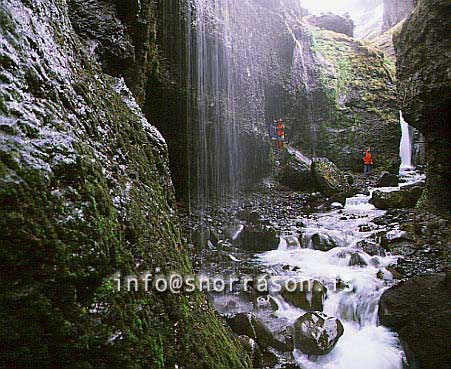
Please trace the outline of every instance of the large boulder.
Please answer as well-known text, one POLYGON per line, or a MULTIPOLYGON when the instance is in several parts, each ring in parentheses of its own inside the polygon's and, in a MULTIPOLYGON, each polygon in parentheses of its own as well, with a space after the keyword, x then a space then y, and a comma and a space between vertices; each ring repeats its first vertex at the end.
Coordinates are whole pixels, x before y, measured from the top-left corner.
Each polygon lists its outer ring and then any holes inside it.
POLYGON ((387 192, 377 190, 372 193, 371 203, 376 207, 383 210, 402 208, 411 208, 415 207, 423 192, 424 188, 418 184, 413 186, 406 186, 401 188, 400 190, 387 192))
POLYGON ((309 312, 300 317, 294 324, 294 347, 306 354, 313 355, 324 355, 330 353, 344 332, 343 324, 337 319, 326 315, 320 312, 309 312))
MULTIPOLYGON (((274 250, 278 247, 280 240, 278 235, 276 231, 272 229, 267 228, 263 226, 244 225, 244 227, 239 233, 235 233, 236 236, 231 240, 233 245, 243 250, 251 252, 260 252, 274 250)), ((226 230, 225 234, 231 236, 229 230, 226 230)))
POLYGON ((394 187, 398 186, 399 179, 398 176, 393 174, 386 171, 383 171, 380 176, 377 183, 376 187, 394 187))
POLYGON ((324 233, 316 233, 311 236, 311 244, 314 249, 326 252, 338 246, 338 244, 336 240, 329 235, 324 233))
POLYGON ((326 158, 314 158, 312 165, 312 173, 316 183, 318 187, 323 194, 327 196, 332 196, 336 195, 341 194, 348 196, 352 195, 352 189, 344 172, 339 169, 333 162, 326 158))
POLYGON ((255 340, 249 337, 244 335, 239 335, 238 339, 241 345, 247 353, 252 361, 253 367, 257 368, 261 368, 263 364, 263 358, 262 353, 258 345, 255 341, 255 340))
POLYGON ((283 343, 274 337, 274 335, 253 313, 239 313, 237 314, 226 317, 228 323, 233 332, 240 336, 247 336, 256 342, 261 349, 265 350, 271 347, 283 352, 288 351, 288 347, 283 343))
POLYGON ((294 149, 286 148, 283 152, 277 178, 280 183, 296 191, 306 191, 314 189, 314 183, 311 171, 311 160, 307 158, 294 149))
POLYGON ((386 291, 381 297, 379 309, 380 323, 395 330, 398 334, 405 350, 410 367, 415 368, 427 369, 448 368, 451 361, 451 352, 449 348, 449 339, 451 331, 451 275, 437 274, 426 276, 418 276, 397 285, 386 291))
POLYGON ((307 16, 305 19, 308 23, 321 29, 328 30, 338 33, 344 34, 352 38, 354 34, 354 23, 352 19, 348 16, 343 16, 331 13, 325 13, 327 14, 313 15, 307 16))
POLYGON ((406 21, 399 35, 394 39, 397 56, 397 81, 402 111, 405 119, 411 125, 418 129, 425 137, 427 164, 427 180, 425 193, 421 205, 433 211, 449 214, 451 210, 450 172, 451 172, 451 72, 450 53, 451 38, 450 19, 450 0, 418 0, 416 8, 406 21))
POLYGON ((289 284, 288 289, 284 288, 281 292, 281 294, 285 301, 298 308, 300 308, 306 311, 323 311, 323 302, 326 297, 327 293, 327 288, 319 281, 314 280, 312 281, 305 281, 289 284))

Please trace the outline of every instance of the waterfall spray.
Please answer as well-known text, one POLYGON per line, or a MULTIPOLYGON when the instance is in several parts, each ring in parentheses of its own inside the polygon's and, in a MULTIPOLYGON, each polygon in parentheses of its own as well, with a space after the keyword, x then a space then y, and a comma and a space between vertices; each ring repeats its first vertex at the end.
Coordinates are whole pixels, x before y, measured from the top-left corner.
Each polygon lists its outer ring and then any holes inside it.
POLYGON ((405 121, 403 117, 402 112, 400 112, 400 123, 402 132, 402 136, 400 144, 400 150, 401 164, 400 171, 413 168, 412 163, 412 152, 413 132, 412 128, 405 121))

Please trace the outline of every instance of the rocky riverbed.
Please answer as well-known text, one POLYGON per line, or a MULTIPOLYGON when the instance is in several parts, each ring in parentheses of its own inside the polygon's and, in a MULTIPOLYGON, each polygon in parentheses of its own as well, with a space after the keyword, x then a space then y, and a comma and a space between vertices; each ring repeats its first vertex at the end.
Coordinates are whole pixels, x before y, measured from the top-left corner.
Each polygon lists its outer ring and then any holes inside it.
POLYGON ((309 193, 295 192, 269 179, 249 192, 225 203, 194 210, 190 214, 181 206, 180 212, 194 267, 197 272, 209 275, 245 275, 255 277, 264 274, 284 280, 291 278, 306 278, 313 283, 312 290, 305 293, 278 293, 271 290, 261 293, 252 285, 250 291, 235 286, 232 293, 212 293, 211 299, 218 313, 227 319, 232 329, 248 349, 257 367, 347 368, 358 367, 359 357, 351 348, 356 339, 364 340, 368 350, 362 356, 368 368, 402 368, 405 345, 387 329, 378 325, 378 302, 382 295, 391 287, 414 276, 448 271, 450 266, 451 230, 449 221, 428 213, 419 213, 412 209, 379 210, 369 203, 370 195, 382 177, 376 174, 369 177, 354 175, 354 192, 362 193, 349 199, 345 206, 317 192, 309 193), (307 319, 310 329, 329 332, 321 343, 300 338, 302 321, 307 319), (306 315, 314 310, 326 313, 326 317, 306 315), (342 292, 351 280, 353 292, 342 292), (311 347, 306 353, 295 348, 311 347), (327 319, 337 319, 338 325, 327 319), (333 281, 336 289, 329 288, 333 281))

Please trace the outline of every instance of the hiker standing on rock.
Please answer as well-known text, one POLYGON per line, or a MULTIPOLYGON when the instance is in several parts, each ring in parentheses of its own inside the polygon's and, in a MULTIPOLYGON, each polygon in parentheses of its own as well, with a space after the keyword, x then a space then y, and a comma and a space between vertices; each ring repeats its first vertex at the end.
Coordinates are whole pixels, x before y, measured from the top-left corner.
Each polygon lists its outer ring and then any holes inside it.
POLYGON ((368 148, 365 153, 364 158, 363 156, 364 168, 364 175, 369 175, 371 171, 371 167, 373 164, 373 160, 371 152, 371 148, 368 148))
POLYGON ((285 139, 285 126, 284 126, 282 118, 280 118, 277 124, 277 128, 278 144, 278 148, 283 148, 285 139))

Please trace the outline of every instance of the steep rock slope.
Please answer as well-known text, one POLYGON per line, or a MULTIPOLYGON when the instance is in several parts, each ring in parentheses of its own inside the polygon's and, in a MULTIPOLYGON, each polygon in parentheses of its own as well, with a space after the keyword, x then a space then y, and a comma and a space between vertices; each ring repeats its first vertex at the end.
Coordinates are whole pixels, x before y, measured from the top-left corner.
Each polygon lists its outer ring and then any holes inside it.
POLYGON ((451 66, 449 62, 451 55, 451 30, 449 26, 451 18, 451 0, 420 0, 413 13, 407 20, 399 36, 395 38, 395 44, 397 55, 397 67, 398 87, 402 109, 407 121, 424 135, 426 140, 427 176, 426 191, 424 192, 423 205, 435 210, 447 213, 451 211, 450 174, 451 170, 451 115, 450 111, 451 103, 451 66))
POLYGON ((304 32, 302 56, 303 68, 310 77, 310 81, 297 92, 298 99, 305 102, 299 104, 293 113, 303 124, 293 128, 295 143, 302 149, 309 146, 315 147, 315 155, 328 157, 342 169, 361 171, 364 148, 368 146, 373 148, 376 168, 397 172, 399 164, 399 149, 400 131, 395 86, 391 71, 391 64, 384 56, 381 51, 341 34, 315 28, 307 28, 304 32))
POLYGON ((393 37, 401 31, 403 23, 412 11, 414 7, 414 3, 413 0, 384 0, 383 6, 384 10, 383 15, 383 21, 384 23, 378 35, 370 39, 375 46, 383 50, 386 56, 394 62, 396 61, 396 56, 393 43, 393 37))
POLYGON ((383 20, 384 22, 382 31, 386 31, 393 27, 403 20, 410 14, 414 7, 414 0, 384 0, 384 11, 383 20))
MULTIPOLYGON (((152 271, 190 273, 191 267, 181 243, 168 164, 166 144, 158 132, 148 123, 123 80, 106 75, 72 26, 70 10, 65 1, 29 0, 6 0, 1 2, 0 15, 0 202, 1 265, 4 275, 0 288, 0 333, 2 350, 1 367, 104 368, 164 368, 176 366, 194 368, 247 367, 246 359, 239 356, 238 345, 214 314, 201 294, 145 293, 141 284, 137 293, 118 291, 110 276, 118 271, 123 276, 152 271)), ((139 98, 141 89, 137 84, 130 83, 139 98)))

